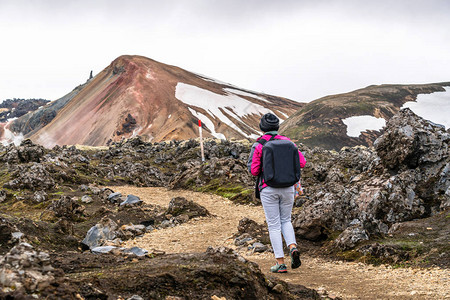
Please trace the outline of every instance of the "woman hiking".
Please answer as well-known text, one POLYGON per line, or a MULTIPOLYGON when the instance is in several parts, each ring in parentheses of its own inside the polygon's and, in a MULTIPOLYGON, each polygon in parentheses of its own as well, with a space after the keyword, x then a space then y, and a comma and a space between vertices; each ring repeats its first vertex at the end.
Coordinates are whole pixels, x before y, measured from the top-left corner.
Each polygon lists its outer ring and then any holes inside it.
POLYGON ((284 136, 278 134, 279 125, 279 121, 278 117, 271 113, 267 113, 261 119, 259 126, 264 133, 252 146, 247 165, 251 174, 258 177, 256 191, 257 197, 259 192, 262 205, 264 210, 269 232, 270 239, 277 263, 269 269, 275 273, 286 273, 287 269, 284 258, 283 245, 282 236, 289 248, 289 253, 291 260, 291 269, 297 268, 301 265, 300 254, 298 250, 294 231, 291 220, 291 216, 294 200, 294 184, 300 180, 300 168, 304 167, 306 163, 305 158, 290 139, 284 136))

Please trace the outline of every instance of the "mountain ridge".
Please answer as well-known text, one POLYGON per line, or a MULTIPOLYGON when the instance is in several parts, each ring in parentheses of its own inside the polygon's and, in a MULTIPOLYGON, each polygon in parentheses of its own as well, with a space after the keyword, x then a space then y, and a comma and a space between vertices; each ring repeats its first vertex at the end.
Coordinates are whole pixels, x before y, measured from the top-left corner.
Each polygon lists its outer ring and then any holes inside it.
POLYGON ((350 117, 366 115, 378 118, 382 118, 387 121, 407 102, 416 100, 418 95, 423 94, 428 94, 436 92, 446 92, 444 87, 450 86, 450 82, 443 82, 441 83, 419 84, 393 84, 373 85, 345 93, 326 96, 313 101, 306 104, 281 124, 280 130, 283 134, 287 135, 296 141, 303 143, 309 146, 318 146, 328 149, 338 150, 345 146, 355 146, 360 145, 371 146, 376 138, 381 135, 381 131, 373 130, 365 131, 358 137, 352 137, 347 135, 347 127, 342 120, 350 117))
MULTIPOLYGON (((204 133, 206 137, 253 138, 259 134, 258 126, 261 115, 266 112, 274 112, 282 121, 304 104, 285 98, 249 91, 190 72, 175 66, 170 66, 142 56, 122 55, 102 71, 79 88, 76 92, 72 91, 74 95, 66 98, 67 102, 55 111, 55 115, 49 123, 28 130, 25 136, 48 147, 67 144, 106 145, 113 141, 138 135, 149 141, 158 141, 174 139, 187 139, 197 137, 198 133, 196 127, 197 119, 201 119, 205 127, 204 133), (223 103, 213 109, 205 109, 212 100, 223 103), (205 98, 196 104, 183 96, 192 98, 197 96, 205 98), (241 107, 246 107, 248 111, 240 111, 241 107), (180 95, 179 90, 185 91, 180 95)), ((20 133, 28 123, 19 119, 6 126, 20 133)))

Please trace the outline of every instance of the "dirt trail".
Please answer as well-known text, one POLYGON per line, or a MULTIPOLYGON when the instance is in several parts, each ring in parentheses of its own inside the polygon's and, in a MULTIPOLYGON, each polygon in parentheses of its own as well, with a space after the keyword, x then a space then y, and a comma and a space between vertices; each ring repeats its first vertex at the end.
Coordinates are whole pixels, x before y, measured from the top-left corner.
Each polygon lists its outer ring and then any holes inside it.
MULTIPOLYGON (((329 295, 339 296, 345 299, 450 299, 450 270, 436 269, 414 269, 410 268, 394 269, 388 266, 382 266, 376 267, 359 263, 341 262, 334 262, 314 257, 302 256, 302 265, 299 269, 291 270, 286 274, 276 274, 281 278, 288 282, 300 284, 310 288, 326 290, 329 295)), ((170 200, 176 196, 182 196, 207 208, 215 217, 195 219, 176 227, 153 231, 140 238, 128 242, 127 246, 138 246, 143 248, 163 250, 167 253, 196 252, 204 252, 208 246, 226 246, 235 249, 231 236, 236 233, 239 221, 245 216, 259 223, 264 222, 264 214, 261 207, 237 205, 226 199, 218 196, 181 190, 171 191, 161 188, 112 187, 113 190, 126 194, 133 194, 138 196, 147 203, 155 204, 167 207, 170 200)), ((260 254, 240 253, 246 258, 259 264, 262 271, 268 273, 268 269, 274 262, 273 255, 269 253, 260 254)))

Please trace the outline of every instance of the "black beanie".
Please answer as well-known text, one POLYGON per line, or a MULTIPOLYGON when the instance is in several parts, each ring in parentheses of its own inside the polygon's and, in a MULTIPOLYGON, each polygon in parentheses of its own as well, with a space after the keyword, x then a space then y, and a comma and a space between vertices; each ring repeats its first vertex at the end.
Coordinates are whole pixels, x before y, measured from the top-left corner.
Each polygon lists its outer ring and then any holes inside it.
POLYGON ((274 131, 278 131, 279 127, 279 121, 278 117, 271 113, 267 113, 262 117, 259 125, 260 129, 264 132, 274 131))

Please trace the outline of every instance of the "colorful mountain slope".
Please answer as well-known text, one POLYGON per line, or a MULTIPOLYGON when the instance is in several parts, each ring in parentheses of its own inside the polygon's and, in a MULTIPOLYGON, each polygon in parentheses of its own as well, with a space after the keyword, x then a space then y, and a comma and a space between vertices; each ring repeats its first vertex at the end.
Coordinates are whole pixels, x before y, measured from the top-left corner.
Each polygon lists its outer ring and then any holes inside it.
POLYGON ((157 141, 194 138, 198 136, 197 119, 201 119, 205 127, 205 136, 221 138, 255 138, 259 133, 258 123, 261 115, 271 111, 283 120, 303 106, 303 104, 283 98, 249 91, 190 72, 174 66, 166 65, 142 56, 121 56, 115 60, 106 68, 69 97, 63 97, 65 102, 48 124, 36 124, 30 129, 30 115, 14 121, 8 128, 14 128, 14 132, 25 132, 25 136, 47 147, 69 144, 105 145, 111 142, 138 135, 149 141, 157 141))

